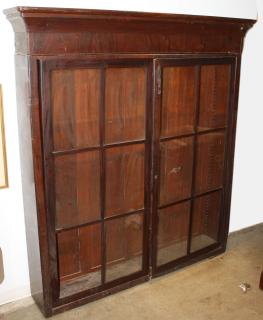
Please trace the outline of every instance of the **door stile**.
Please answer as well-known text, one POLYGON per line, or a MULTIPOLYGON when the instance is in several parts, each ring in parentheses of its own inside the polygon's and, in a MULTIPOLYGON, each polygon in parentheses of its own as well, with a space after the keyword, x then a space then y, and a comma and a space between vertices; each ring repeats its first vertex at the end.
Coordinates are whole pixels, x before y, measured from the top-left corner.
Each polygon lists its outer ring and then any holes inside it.
POLYGON ((161 119, 161 112, 162 90, 162 72, 161 61, 158 59, 154 59, 153 68, 154 66, 154 71, 153 78, 154 76, 153 95, 153 123, 152 158, 153 177, 152 198, 152 241, 151 245, 152 251, 151 259, 152 269, 152 274, 155 274, 157 269, 156 263, 157 259, 157 247, 158 225, 158 206, 159 198, 160 168, 160 145, 161 119))
POLYGON ((153 173, 152 141, 153 137, 152 135, 153 117, 153 107, 152 109, 153 101, 153 65, 150 60, 147 65, 147 84, 146 107, 145 114, 146 112, 145 121, 145 183, 144 188, 145 198, 144 205, 145 209, 144 213, 143 240, 143 249, 144 253, 143 260, 143 271, 151 278, 152 269, 151 260, 152 250, 151 246, 152 242, 152 203, 153 199, 152 195, 153 173))
POLYGON ((40 74, 41 96, 41 110, 42 108, 41 120, 43 141, 44 167, 45 194, 46 206, 46 215, 48 230, 48 235, 50 263, 50 272, 49 279, 53 304, 56 305, 59 298, 60 286, 59 282, 58 257, 57 253, 58 251, 58 245, 56 235, 56 224, 54 212, 55 208, 55 198, 54 200, 55 189, 54 158, 52 154, 53 149, 52 128, 52 119, 51 96, 51 70, 45 61, 40 61, 40 66, 39 70, 40 74))
POLYGON ((191 191, 190 210, 189 227, 188 231, 187 248, 187 257, 190 253, 191 245, 191 240, 193 216, 194 204, 194 192, 195 188, 196 166, 196 162, 197 140, 197 131, 199 119, 200 99, 200 89, 201 91, 200 85, 201 69, 200 65, 199 65, 195 67, 196 69, 196 84, 197 82, 196 89, 195 114, 194 133, 195 133, 193 137, 193 150, 192 171, 192 180, 191 191))

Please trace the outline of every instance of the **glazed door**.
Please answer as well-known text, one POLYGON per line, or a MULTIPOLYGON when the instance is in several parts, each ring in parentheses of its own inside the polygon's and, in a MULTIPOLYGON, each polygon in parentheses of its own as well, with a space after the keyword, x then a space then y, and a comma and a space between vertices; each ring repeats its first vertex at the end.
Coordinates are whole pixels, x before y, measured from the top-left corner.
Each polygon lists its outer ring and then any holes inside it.
POLYGON ((149 268, 148 257, 149 202, 149 190, 150 154, 149 127, 145 125, 150 122, 151 86, 151 66, 147 61, 137 60, 100 61, 100 62, 68 60, 48 60, 41 63, 43 106, 43 127, 46 170, 46 189, 48 205, 49 234, 53 291, 54 300, 58 303, 65 302, 71 295, 94 294, 122 283, 147 276, 149 268))
POLYGON ((73 296, 79 298, 89 295, 94 295, 124 283, 130 283, 171 269, 223 245, 228 211, 231 170, 228 163, 231 154, 234 131, 233 89, 235 58, 190 58, 146 60, 139 59, 103 61, 50 59, 41 62, 43 144, 45 156, 45 176, 49 234, 50 278, 55 305, 68 302, 73 296))
POLYGON ((210 251, 220 246, 222 239, 226 190, 228 145, 232 129, 231 111, 231 93, 233 80, 234 58, 184 59, 178 59, 155 60, 155 159, 154 178, 155 176, 153 222, 154 220, 153 267, 153 273, 163 272, 181 264, 200 254, 210 251))

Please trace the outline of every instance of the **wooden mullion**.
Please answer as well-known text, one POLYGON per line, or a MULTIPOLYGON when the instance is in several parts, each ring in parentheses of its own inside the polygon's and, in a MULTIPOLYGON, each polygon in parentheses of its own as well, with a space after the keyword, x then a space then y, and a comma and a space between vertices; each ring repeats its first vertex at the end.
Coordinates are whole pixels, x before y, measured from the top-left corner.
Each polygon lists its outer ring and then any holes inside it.
POLYGON ((103 145, 103 148, 106 149, 116 147, 126 146, 138 144, 142 144, 146 142, 146 140, 144 139, 138 139, 140 140, 136 140, 132 141, 132 140, 115 143, 112 143, 103 145))
POLYGON ((100 114, 100 186, 101 218, 101 282, 103 286, 105 282, 106 266, 106 235, 104 218, 105 216, 105 149, 103 148, 105 135, 105 64, 103 64, 101 68, 101 91, 100 114))
POLYGON ((144 139, 139 139, 141 140, 128 141, 116 143, 102 145, 102 146, 87 147, 79 148, 75 148, 67 150, 63 150, 55 151, 51 152, 51 155, 56 157, 70 154, 74 154, 83 152, 94 151, 104 149, 109 149, 109 148, 125 146, 144 143, 147 141, 144 139))
MULTIPOLYGON (((67 227, 64 227, 56 229, 56 233, 60 233, 62 232, 84 227, 99 223, 100 223, 103 221, 100 219, 92 221, 91 221, 84 223, 67 227)), ((143 208, 141 209, 135 210, 128 212, 111 216, 107 217, 104 216, 104 221, 107 221, 119 218, 121 218, 135 214, 143 213, 146 210, 143 208)))
POLYGON ((190 137, 197 135, 201 135, 206 134, 219 132, 224 131, 228 128, 226 127, 222 127, 218 128, 214 128, 207 130, 200 131, 196 131, 191 133, 179 135, 172 136, 166 137, 161 137, 160 140, 161 142, 173 140, 178 139, 190 137))
POLYGON ((198 194, 194 194, 193 196, 179 200, 171 202, 168 203, 163 205, 159 206, 159 209, 162 209, 175 205, 188 201, 190 201, 200 197, 205 196, 218 191, 222 191, 223 187, 219 187, 221 188, 215 188, 217 189, 210 190, 206 192, 198 194))

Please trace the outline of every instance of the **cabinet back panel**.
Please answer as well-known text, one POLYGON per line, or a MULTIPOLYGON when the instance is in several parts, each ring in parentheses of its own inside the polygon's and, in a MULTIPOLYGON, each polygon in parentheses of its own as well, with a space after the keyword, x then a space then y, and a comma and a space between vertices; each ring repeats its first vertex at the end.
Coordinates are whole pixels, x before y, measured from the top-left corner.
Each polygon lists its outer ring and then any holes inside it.
POLYGON ((229 65, 207 65, 201 67, 200 102, 198 129, 199 131, 212 129, 219 128, 224 128, 227 124, 227 116, 229 100, 230 76, 231 76, 230 69, 231 69, 229 65))
POLYGON ((106 150, 105 162, 106 161, 105 167, 106 169, 106 187, 105 210, 105 217, 126 213, 144 208, 144 167, 145 157, 144 144, 137 144, 121 147, 116 147, 106 150))
POLYGON ((100 193, 100 156, 99 151, 90 151, 74 154, 62 155, 55 158, 55 184, 56 218, 56 228, 62 228, 75 226, 100 219, 101 214, 100 193))
POLYGON ((217 191, 207 195, 199 197, 194 200, 193 217, 191 236, 191 252, 195 252, 217 242, 218 241, 219 227, 219 218, 221 214, 221 209, 222 191, 217 191))
POLYGON ((195 118, 196 96, 197 92, 196 88, 197 84, 196 72, 196 68, 192 66, 178 67, 170 67, 163 67, 163 88, 162 111, 162 117, 161 136, 164 137, 193 133, 195 118))
POLYGON ((63 69, 52 71, 51 81, 52 116, 53 138, 54 150, 62 150, 75 148, 95 146, 99 145, 99 117, 100 91, 100 70, 96 69, 63 69))
POLYGON ((101 258, 101 223, 91 225, 72 230, 62 232, 57 235, 57 239, 59 266, 60 290, 60 297, 69 296, 85 290, 101 286, 101 267, 102 263, 101 258))
POLYGON ((143 214, 133 214, 126 217, 117 218, 107 221, 105 226, 106 230, 106 282, 112 281, 125 276, 141 271, 143 267, 142 261, 143 251, 143 214))
POLYGON ((195 194, 198 194, 206 192, 222 187, 223 181, 224 164, 225 136, 225 132, 218 132, 214 133, 210 133, 201 135, 197 137, 196 165, 195 190, 195 194))
POLYGON ((160 205, 165 205, 170 203, 188 198, 191 196, 192 169, 193 165, 193 137, 176 139, 163 142, 161 142, 161 147, 160 182, 160 205))
POLYGON ((101 264, 101 256, 100 252, 101 244, 101 225, 98 223, 92 225, 71 230, 67 231, 60 232, 57 237, 58 241, 59 263, 60 278, 62 281, 66 279, 71 279, 92 271, 92 270, 100 268, 101 264))
POLYGON ((105 137, 105 142, 110 143, 144 139, 145 137, 145 122, 146 102, 147 92, 146 88, 147 82, 147 69, 134 67, 135 68, 107 68, 105 76, 105 137))
POLYGON ((159 266, 185 256, 187 255, 188 233, 189 229, 190 217, 190 201, 186 201, 179 204, 175 205, 159 210, 158 215, 159 224, 158 225, 158 240, 157 265, 159 266))

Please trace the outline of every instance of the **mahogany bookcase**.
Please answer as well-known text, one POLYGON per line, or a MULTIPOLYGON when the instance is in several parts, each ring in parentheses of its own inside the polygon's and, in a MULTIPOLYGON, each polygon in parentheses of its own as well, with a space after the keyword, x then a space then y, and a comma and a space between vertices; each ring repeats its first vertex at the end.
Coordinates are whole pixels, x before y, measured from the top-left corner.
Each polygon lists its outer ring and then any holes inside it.
POLYGON ((18 7, 4 10, 15 31, 17 94, 22 173, 31 286, 32 295, 46 316, 80 305, 208 257, 225 251, 228 232, 241 56, 244 36, 255 21, 251 20, 168 14, 68 9, 18 7))

